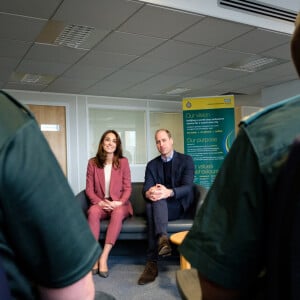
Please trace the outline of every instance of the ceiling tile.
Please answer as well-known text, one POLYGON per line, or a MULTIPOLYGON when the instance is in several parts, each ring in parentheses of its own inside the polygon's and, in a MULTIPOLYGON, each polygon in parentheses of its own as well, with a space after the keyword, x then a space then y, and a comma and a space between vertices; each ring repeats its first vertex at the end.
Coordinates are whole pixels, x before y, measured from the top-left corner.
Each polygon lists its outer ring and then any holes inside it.
POLYGON ((9 81, 9 77, 10 78, 13 71, 14 71, 16 64, 17 66, 17 61, 13 59, 1 58, 0 59, 0 70, 1 68, 0 76, 0 80, 5 82, 9 81))
POLYGON ((210 86, 218 84, 220 82, 217 80, 200 77, 183 82, 180 86, 182 87, 194 89, 204 88, 210 86))
POLYGON ((198 97, 213 96, 225 94, 228 90, 225 88, 217 88, 217 85, 212 85, 214 86, 203 87, 200 89, 193 89, 192 91, 185 94, 184 93, 184 97, 198 97))
POLYGON ((115 72, 106 78, 108 80, 115 82, 133 83, 137 83, 145 80, 153 76, 154 75, 153 73, 139 72, 132 71, 126 70, 120 70, 116 72, 115 72))
POLYGON ((220 82, 226 81, 244 76, 249 75, 245 72, 239 71, 221 68, 222 69, 215 70, 212 72, 202 75, 203 78, 216 80, 220 82))
POLYGON ((109 93, 113 95, 125 89, 131 85, 128 83, 115 82, 113 81, 108 80, 104 80, 100 82, 95 84, 84 91, 86 93, 90 95, 97 95, 100 93, 106 94, 109 93))
POLYGON ((23 60, 18 66, 16 71, 19 72, 32 74, 51 75, 59 75, 63 73, 70 65, 68 64, 57 63, 49 62, 40 62, 29 60, 23 60))
POLYGON ((82 64, 94 66, 98 66, 108 68, 116 68, 121 67, 129 63, 138 57, 134 55, 123 54, 110 52, 94 51, 92 50, 84 57, 80 60, 81 65, 82 64))
POLYGON ((18 90, 38 91, 43 91, 46 87, 45 85, 29 84, 25 84, 10 82, 8 82, 3 88, 7 89, 18 90))
MULTIPOLYGON (((126 90, 122 91, 122 94, 133 95, 137 95, 137 97, 143 98, 147 97, 156 92, 157 92, 157 90, 150 86, 147 86, 147 89, 143 84, 139 84, 132 87, 128 90, 124 89, 126 90)), ((119 94, 121 93, 120 91, 119 94)), ((134 96, 133 98, 135 98, 134 96)))
POLYGON ((147 98, 147 94, 145 97, 145 91, 139 89, 139 90, 132 88, 133 89, 124 90, 120 92, 117 92, 115 96, 127 98, 129 98, 143 99, 147 98))
POLYGON ((181 33, 177 35, 174 39, 187 42, 205 45, 214 46, 219 46, 227 41, 239 36, 251 30, 253 27, 247 25, 235 23, 219 19, 208 17, 206 17, 198 23, 181 33))
POLYGON ((130 90, 138 92, 143 90, 144 95, 150 95, 159 93, 163 93, 170 88, 170 87, 183 80, 183 78, 170 76, 160 75, 157 76, 144 81, 141 83, 136 85, 130 89, 130 90))
POLYGON ((173 95, 163 94, 157 93, 159 94, 151 94, 151 99, 155 99, 160 100, 162 99, 162 96, 164 100, 175 101, 177 101, 178 102, 182 100, 182 96, 180 95, 173 95))
POLYGON ((229 65, 233 63, 249 57, 249 54, 236 51, 232 51, 221 48, 215 48, 205 53, 204 54, 197 57, 188 61, 188 63, 193 64, 198 64, 202 66, 209 66, 214 68, 229 65))
POLYGON ((46 21, 44 20, 25 17, 5 14, 0 14, 0 39, 7 39, 23 41, 33 42, 38 34, 46 23, 46 21))
POLYGON ((261 53, 263 56, 272 57, 288 60, 292 59, 291 58, 290 47, 290 43, 286 43, 278 47, 273 48, 267 51, 261 53))
POLYGON ((87 51, 76 49, 71 48, 67 47, 63 47, 52 45, 34 44, 25 57, 26 60, 42 61, 47 62, 53 62, 60 63, 69 64, 77 62, 80 58, 81 57, 87 53, 87 51))
POLYGON ((125 70, 138 71, 150 73, 158 73, 171 67, 175 65, 177 63, 176 62, 164 60, 148 58, 144 58, 142 57, 129 64, 124 67, 125 70))
POLYGON ((285 63, 278 65, 271 68, 265 69, 259 72, 250 73, 247 77, 248 82, 258 84, 259 82, 263 83, 271 80, 272 79, 276 79, 280 73, 280 77, 281 77, 289 75, 294 75, 296 80, 297 77, 296 72, 294 66, 290 63, 285 63))
MULTIPOLYGON (((194 77, 204 72, 203 68, 197 64, 187 63, 182 63, 172 68, 167 70, 168 71, 163 72, 163 74, 177 76, 194 77)), ((204 70, 209 71, 212 70, 209 68, 204 70)))
POLYGON ((59 4, 60 4, 61 0, 26 0, 25 4, 23 0, 1 0, 0 5, 0 11, 8 13, 13 14, 28 16, 32 17, 48 19, 52 16, 56 9, 59 4))
POLYGON ((5 69, 6 70, 12 70, 16 67, 19 62, 19 60, 15 58, 5 57, 0 57, 0 69, 1 71, 5 69))
POLYGON ((79 79, 88 80, 100 80, 104 78, 115 71, 117 69, 113 68, 106 68, 94 66, 90 66, 79 64, 77 64, 67 70, 63 75, 64 77, 69 78, 79 79))
POLYGON ((206 51, 210 49, 210 47, 180 42, 179 41, 169 40, 169 41, 149 52, 145 57, 152 58, 156 58, 176 61, 177 62, 179 63, 187 60, 193 57, 197 56, 206 51))
POLYGON ((0 57, 20 58, 22 58, 25 54, 29 48, 32 44, 32 43, 14 40, 0 40, 1 47, 0 48, 0 57))
POLYGON ((234 91, 240 88, 251 85, 253 83, 249 82, 248 76, 243 76, 245 77, 238 78, 217 84, 216 85, 214 88, 220 90, 222 90, 226 92, 230 91, 234 91))
POLYGON ((115 0, 83 0, 64 0, 56 13, 53 18, 55 20, 63 21, 68 24, 74 24, 90 26, 97 28, 110 29, 115 29, 121 24, 129 17, 138 9, 142 6, 142 3, 135 2, 131 1, 115 0))
POLYGON ((62 77, 52 82, 48 87, 44 89, 44 91, 49 92, 57 92, 68 93, 72 93, 76 94, 87 88, 95 83, 95 80, 80 80, 65 78, 62 77))
POLYGON ((258 54, 262 52, 270 49, 274 47, 277 47, 290 41, 290 36, 287 34, 280 34, 275 32, 262 29, 256 29, 237 38, 229 42, 222 45, 223 48, 245 52, 249 53, 258 54))
POLYGON ((160 44, 166 41, 166 39, 158 38, 147 36, 141 35, 122 32, 116 31, 111 34, 95 47, 94 50, 100 50, 106 52, 122 53, 125 54, 141 55, 149 51, 160 44))
POLYGON ((166 8, 153 6, 151 5, 146 5, 127 21, 119 28, 120 31, 141 34, 149 36, 159 37, 164 38, 170 38, 179 32, 182 31, 201 19, 203 17, 192 14, 177 11, 166 8))

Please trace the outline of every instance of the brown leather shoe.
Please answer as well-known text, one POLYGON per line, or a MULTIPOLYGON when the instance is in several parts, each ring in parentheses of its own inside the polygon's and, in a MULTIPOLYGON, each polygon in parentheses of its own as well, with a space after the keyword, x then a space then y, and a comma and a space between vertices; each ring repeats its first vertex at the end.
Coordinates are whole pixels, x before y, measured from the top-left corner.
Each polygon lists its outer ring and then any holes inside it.
POLYGON ((146 264, 145 268, 143 272, 138 281, 139 286, 140 285, 143 285, 154 281, 158 274, 158 270, 157 263, 152 261, 148 261, 146 264))
POLYGON ((158 255, 165 257, 171 255, 172 251, 171 245, 170 245, 168 237, 165 235, 161 235, 158 242, 158 255))

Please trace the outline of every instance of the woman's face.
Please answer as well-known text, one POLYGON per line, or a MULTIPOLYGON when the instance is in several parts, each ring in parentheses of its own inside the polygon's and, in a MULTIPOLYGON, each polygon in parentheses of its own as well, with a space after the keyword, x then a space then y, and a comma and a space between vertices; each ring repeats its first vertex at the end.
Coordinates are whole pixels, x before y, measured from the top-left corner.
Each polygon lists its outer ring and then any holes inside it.
POLYGON ((112 133, 107 133, 103 141, 103 150, 108 154, 113 154, 115 152, 117 144, 117 139, 116 135, 112 133))

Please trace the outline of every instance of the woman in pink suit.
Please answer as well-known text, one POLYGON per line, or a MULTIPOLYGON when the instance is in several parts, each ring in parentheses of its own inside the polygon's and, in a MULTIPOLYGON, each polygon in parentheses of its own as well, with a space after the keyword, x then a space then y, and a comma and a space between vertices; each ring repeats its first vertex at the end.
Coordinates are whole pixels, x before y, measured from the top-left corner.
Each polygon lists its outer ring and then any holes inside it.
POLYGON ((109 254, 119 235, 122 225, 124 219, 133 214, 132 206, 129 200, 131 193, 131 177, 129 165, 127 158, 123 157, 121 141, 117 132, 113 130, 108 130, 102 136, 100 140, 96 156, 90 159, 87 166, 86 189, 86 193, 91 205, 88 211, 88 222, 95 239, 99 240, 101 220, 110 218, 102 253, 97 263, 93 268, 93 274, 99 273, 101 277, 108 277, 108 267, 107 263, 109 254))

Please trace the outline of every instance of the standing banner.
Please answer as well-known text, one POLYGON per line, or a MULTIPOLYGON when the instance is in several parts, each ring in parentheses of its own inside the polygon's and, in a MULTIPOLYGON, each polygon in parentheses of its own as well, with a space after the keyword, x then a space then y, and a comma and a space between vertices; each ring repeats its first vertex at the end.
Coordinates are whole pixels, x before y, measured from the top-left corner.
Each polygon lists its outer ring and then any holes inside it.
POLYGON ((230 148, 235 137, 234 101, 234 95, 227 95, 225 96, 204 97, 196 98, 184 98, 182 102, 184 131, 184 145, 185 153, 192 156, 195 164, 195 178, 194 182, 203 186, 208 189, 212 184, 217 173, 224 159, 230 148))

